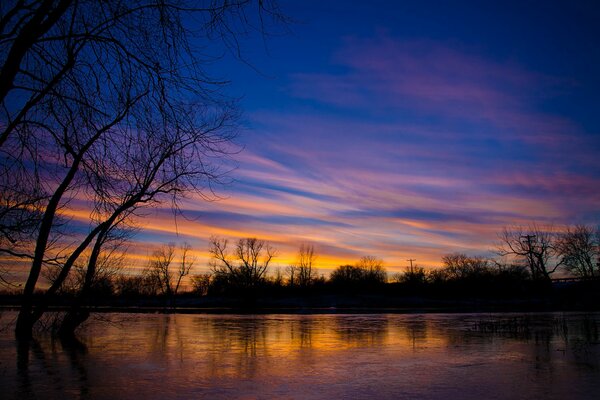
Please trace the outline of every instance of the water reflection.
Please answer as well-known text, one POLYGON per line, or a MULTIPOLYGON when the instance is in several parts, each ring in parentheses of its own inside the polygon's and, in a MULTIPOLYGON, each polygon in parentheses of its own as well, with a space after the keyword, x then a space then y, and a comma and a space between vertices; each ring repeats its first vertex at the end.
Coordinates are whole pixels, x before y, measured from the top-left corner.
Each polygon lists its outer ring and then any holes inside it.
POLYGON ((81 342, 57 342, 40 335, 37 340, 16 343, 9 328, 0 332, 0 348, 1 384, 9 398, 63 397, 84 398, 235 398, 239 397, 334 398, 392 398, 405 397, 428 398, 591 398, 600 388, 599 314, 429 315, 281 315, 259 316, 199 315, 109 315, 102 321, 93 321, 80 333, 81 342))
POLYGON ((52 391, 74 394, 79 398, 88 398, 89 386, 86 364, 87 346, 76 339, 65 341, 54 341, 42 342, 35 339, 15 341, 16 346, 16 372, 17 398, 38 398, 40 393, 47 398, 52 391))
POLYGON ((334 318, 335 324, 335 329, 337 336, 337 340, 342 343, 347 347, 366 346, 380 346, 386 341, 389 330, 388 322, 389 318, 386 316, 370 316, 366 315, 356 316, 345 316, 341 315, 334 318))

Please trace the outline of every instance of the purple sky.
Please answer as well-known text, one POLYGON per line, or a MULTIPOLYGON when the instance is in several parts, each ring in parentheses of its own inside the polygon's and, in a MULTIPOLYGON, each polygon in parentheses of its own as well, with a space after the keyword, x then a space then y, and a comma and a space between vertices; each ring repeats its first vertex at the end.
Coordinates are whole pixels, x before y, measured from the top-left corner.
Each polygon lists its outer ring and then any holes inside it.
POLYGON ((282 1, 282 10, 296 20, 288 35, 244 42, 244 56, 254 68, 230 58, 215 66, 217 74, 231 79, 230 94, 242 97, 245 127, 238 138, 245 151, 236 157, 237 167, 231 174, 232 184, 216 189, 226 199, 209 203, 191 198, 183 207, 193 221, 179 220, 177 237, 171 213, 163 209, 140 225, 145 229, 136 238, 142 258, 154 243, 187 241, 199 250, 199 265, 206 265, 207 238, 214 234, 233 238, 254 236, 268 240, 280 251, 276 263, 284 267, 302 242, 314 244, 323 271, 366 255, 381 257, 390 271, 401 270, 411 257, 424 266, 436 266, 443 254, 459 251, 474 255, 489 255, 503 226, 536 222, 544 224, 600 223, 600 95, 600 3, 588 2, 475 2, 317 1, 282 1))

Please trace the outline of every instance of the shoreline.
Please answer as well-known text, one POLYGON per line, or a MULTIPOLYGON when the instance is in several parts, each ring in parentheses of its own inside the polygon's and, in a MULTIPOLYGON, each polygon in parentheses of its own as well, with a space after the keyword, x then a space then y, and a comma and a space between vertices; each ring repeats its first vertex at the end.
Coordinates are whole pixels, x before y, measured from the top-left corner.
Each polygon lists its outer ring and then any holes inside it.
MULTIPOLYGON (((466 314, 487 313, 500 314, 523 313, 532 313, 587 312, 600 312, 600 307, 554 307, 546 306, 524 307, 473 306, 453 307, 253 307, 179 307, 133 306, 93 306, 86 308, 92 313, 102 314, 107 313, 138 314, 195 314, 200 315, 204 314, 217 315, 330 315, 371 314, 375 315, 382 314, 466 314)), ((0 312, 7 311, 19 312, 19 306, 11 305, 0 305, 0 312)), ((65 306, 50 306, 47 312, 63 312, 69 309, 65 306)))

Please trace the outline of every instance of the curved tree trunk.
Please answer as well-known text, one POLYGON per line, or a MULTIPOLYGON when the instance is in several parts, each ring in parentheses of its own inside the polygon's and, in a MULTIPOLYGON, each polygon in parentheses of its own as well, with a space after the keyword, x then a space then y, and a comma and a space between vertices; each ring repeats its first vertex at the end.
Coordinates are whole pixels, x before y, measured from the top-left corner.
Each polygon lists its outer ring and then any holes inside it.
POLYGON ((89 299, 96 272, 97 261, 104 243, 107 237, 107 235, 113 224, 106 224, 98 234, 88 262, 86 274, 83 284, 79 294, 74 301, 70 309, 64 318, 58 331, 58 335, 63 338, 70 338, 74 337, 76 329, 89 318, 90 314, 89 309, 85 308, 89 299))

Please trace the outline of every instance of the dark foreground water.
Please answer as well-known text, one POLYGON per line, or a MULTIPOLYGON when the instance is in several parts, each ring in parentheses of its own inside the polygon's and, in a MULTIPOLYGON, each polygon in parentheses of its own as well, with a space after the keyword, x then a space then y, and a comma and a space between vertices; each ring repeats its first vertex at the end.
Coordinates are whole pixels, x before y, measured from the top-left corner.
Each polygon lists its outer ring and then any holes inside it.
POLYGON ((600 399, 600 314, 561 313, 549 314, 291 315, 199 315, 103 314, 101 320, 91 321, 80 333, 81 345, 62 344, 41 333, 35 341, 19 345, 13 338, 12 329, 15 312, 3 312, 0 317, 0 398, 79 398, 108 399, 123 398, 160 399, 298 398, 351 399, 391 398, 406 399, 600 399))

